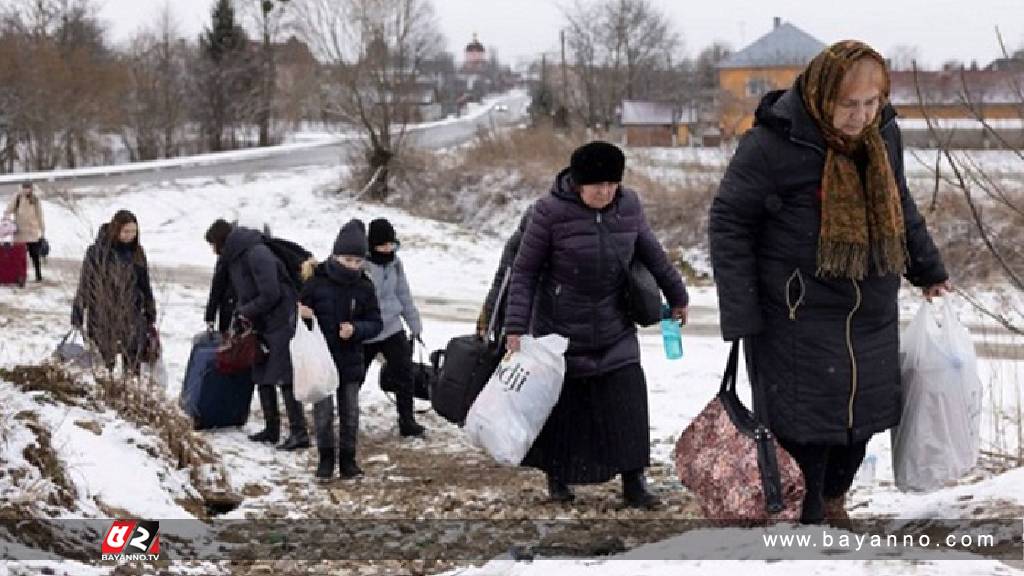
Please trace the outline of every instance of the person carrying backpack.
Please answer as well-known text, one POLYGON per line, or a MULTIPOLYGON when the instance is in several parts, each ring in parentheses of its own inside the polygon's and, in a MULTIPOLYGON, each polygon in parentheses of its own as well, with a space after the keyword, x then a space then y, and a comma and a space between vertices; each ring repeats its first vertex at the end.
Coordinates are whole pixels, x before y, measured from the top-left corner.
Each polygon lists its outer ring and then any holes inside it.
POLYGON ((264 360, 253 367, 253 378, 258 387, 260 401, 266 424, 264 430, 248 437, 253 441, 277 444, 280 433, 280 419, 275 386, 281 387, 289 422, 289 436, 278 448, 284 451, 310 447, 310 443, 302 406, 295 398, 292 387, 292 370, 289 346, 296 329, 297 291, 285 265, 265 242, 265 236, 256 230, 230 224, 221 218, 208 228, 205 238, 218 256, 217 266, 224 266, 236 298, 235 318, 239 321, 251 323, 268 352, 264 360))

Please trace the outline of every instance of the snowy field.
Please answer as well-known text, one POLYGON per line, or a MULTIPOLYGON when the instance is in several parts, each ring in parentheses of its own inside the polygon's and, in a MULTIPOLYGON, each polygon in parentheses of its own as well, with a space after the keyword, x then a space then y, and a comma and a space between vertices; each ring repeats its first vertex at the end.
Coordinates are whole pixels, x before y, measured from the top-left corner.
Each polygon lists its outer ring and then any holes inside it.
MULTIPOLYGON (((442 348, 450 337, 471 332, 503 245, 503 240, 387 208, 332 196, 342 175, 337 167, 310 167, 291 171, 225 178, 170 181, 143 189, 81 190, 45 201, 48 234, 53 250, 47 283, 18 290, 0 286, 0 367, 41 363, 67 329, 75 280, 72 262, 79 260, 99 225, 120 207, 134 211, 140 221, 141 239, 153 267, 162 334, 171 383, 165 393, 177 399, 192 335, 201 329, 208 277, 215 259, 202 237, 207 225, 218 216, 256 226, 268 223, 274 234, 300 242, 321 258, 326 256, 339 227, 350 218, 390 218, 403 242, 400 252, 424 318, 424 336, 430 349, 442 348)), ((135 516, 164 519, 193 517, 178 501, 194 492, 187 474, 154 460, 136 429, 112 414, 38 403, 33 397, 0 380, 0 427, 9 429, 0 439, 0 468, 30 469, 21 454, 34 438, 15 422, 15 415, 31 409, 52 435, 52 441, 78 494, 62 514, 103 519, 105 510, 122 510, 135 516), (130 480, 118 471, 132 469, 130 480)), ((729 534, 695 531, 680 538, 632 550, 620 558, 515 562, 500 558, 483 565, 452 570, 452 576, 560 574, 567 575, 718 573, 871 575, 886 574, 1012 574, 1020 568, 987 559, 908 563, 849 560, 812 562, 712 562, 677 553, 699 545, 711 550, 730 538, 729 534), (651 561, 650 557, 671 558, 675 561, 651 561)), ((648 378, 653 459, 662 466, 671 466, 675 438, 717 391, 728 348, 710 329, 718 322, 714 288, 692 288, 694 331, 702 335, 683 334, 685 355, 681 361, 665 360, 658 332, 646 331, 641 336, 643 363, 648 378)), ((854 517, 987 518, 1006 510, 1018 518, 1024 508, 1024 470, 978 470, 959 484, 928 494, 903 494, 893 486, 889 435, 879 434, 867 450, 876 463, 874 475, 861 475, 850 496, 854 517)), ((262 418, 255 415, 244 429, 204 433, 229 471, 231 485, 243 493, 272 470, 295 478, 249 496, 228 518, 279 508, 300 519, 311 509, 294 505, 297 497, 317 502, 327 510, 345 511, 347 503, 321 497, 311 478, 312 454, 283 453, 248 443, 244 435, 258 430, 262 418)), ((1015 452, 1016 431, 1006 429, 988 407, 1020 400, 1024 364, 1015 360, 985 360, 980 363, 986 388, 985 448, 1015 452)), ((361 393, 362 433, 372 438, 394 435, 394 409, 376 385, 378 364, 373 365, 361 393)), ((432 415, 423 415, 431 431, 430 449, 455 454, 475 452, 454 428, 432 415)), ((106 574, 110 571, 66 563, 47 563, 53 574, 106 574)), ((14 490, 8 475, 0 475, 0 502, 33 497, 14 490)), ((678 162, 691 151, 653 151, 652 157, 665 162, 678 162)), ((686 496, 677 481, 655 484, 656 491, 686 496)), ((907 290, 901 308, 914 312, 920 301, 907 290)), ((15 564, 0 564, 0 576, 25 573, 15 564)), ((693 155, 693 162, 704 164, 714 161, 704 150, 693 155)), ((757 557, 756 543, 751 543, 750 557, 757 557)), ((963 309, 968 322, 980 321, 963 309)))

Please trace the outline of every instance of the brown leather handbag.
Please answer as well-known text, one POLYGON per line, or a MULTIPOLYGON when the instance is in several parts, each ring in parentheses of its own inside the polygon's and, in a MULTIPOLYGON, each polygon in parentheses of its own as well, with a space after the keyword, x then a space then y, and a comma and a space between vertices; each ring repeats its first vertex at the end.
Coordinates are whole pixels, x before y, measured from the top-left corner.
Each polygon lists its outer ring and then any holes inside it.
POLYGON ((726 369, 718 394, 688 426, 677 441, 675 455, 677 473, 682 483, 698 497, 705 518, 720 520, 762 521, 766 520, 799 521, 805 489, 803 475, 796 461, 775 440, 773 435, 759 416, 765 405, 764 391, 756 384, 756 374, 752 380, 754 412, 747 410, 736 394, 737 368, 740 344, 738 340, 733 342, 726 369))
POLYGON ((233 323, 223 342, 216 352, 216 368, 218 372, 229 375, 243 372, 264 361, 265 355, 257 333, 253 328, 251 322, 242 318, 237 318, 233 323))

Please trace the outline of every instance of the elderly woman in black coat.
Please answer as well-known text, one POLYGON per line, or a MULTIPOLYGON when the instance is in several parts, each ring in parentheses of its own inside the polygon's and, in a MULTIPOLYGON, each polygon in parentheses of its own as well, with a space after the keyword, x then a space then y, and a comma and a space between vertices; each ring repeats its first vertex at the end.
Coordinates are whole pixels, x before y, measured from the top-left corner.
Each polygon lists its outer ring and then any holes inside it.
POLYGON ((650 446, 646 385, 635 324, 628 316, 625 296, 629 270, 622 264, 637 258, 651 271, 668 300, 675 318, 685 320, 688 296, 683 282, 647 223, 637 193, 621 185, 626 159, 616 145, 593 141, 573 152, 569 166, 557 175, 550 193, 536 202, 526 225, 513 267, 505 324, 508 349, 519 350, 521 335, 560 334, 570 340, 566 356, 567 371, 560 398, 523 464, 545 471, 552 501, 571 501, 574 497, 568 485, 606 482, 621 473, 625 505, 650 509, 659 503, 645 487, 644 470, 649 464, 650 446))
POLYGON ((887 103, 889 79, 882 56, 863 43, 845 40, 827 48, 810 63, 790 89, 768 93, 757 108, 755 126, 744 135, 722 181, 710 213, 711 253, 720 304, 722 333, 726 340, 744 339, 752 382, 766 391, 768 425, 804 471, 807 489, 801 518, 805 522, 846 519, 844 497, 863 458, 867 441, 873 434, 898 424, 901 410, 897 296, 901 274, 932 298, 949 288, 942 260, 908 191, 904 173, 902 141, 893 108, 887 103))

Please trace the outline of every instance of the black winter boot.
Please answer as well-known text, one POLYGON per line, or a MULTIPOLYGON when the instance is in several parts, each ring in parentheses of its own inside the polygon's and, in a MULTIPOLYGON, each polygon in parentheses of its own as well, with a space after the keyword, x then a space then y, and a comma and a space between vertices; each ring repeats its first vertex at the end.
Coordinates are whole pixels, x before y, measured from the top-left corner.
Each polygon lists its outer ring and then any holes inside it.
POLYGON ((317 483, 327 483, 332 479, 335 463, 335 449, 332 447, 318 448, 319 459, 315 475, 317 483))
POLYGON ((357 464, 355 458, 355 452, 349 451, 342 451, 339 456, 339 470, 340 474, 343 479, 351 479, 363 475, 363 471, 357 464))
POLYGON ((426 429, 415 421, 414 413, 413 396, 411 390, 401 390, 396 394, 397 398, 396 400, 399 416, 399 428, 400 436, 405 437, 423 437, 426 429))
POLYGON ((569 503, 575 501, 575 495, 569 486, 549 474, 547 478, 549 501, 556 503, 569 503))
POLYGON ((623 498, 625 507, 646 510, 654 510, 660 507, 661 504, 659 499, 647 490, 643 469, 622 472, 621 476, 623 491, 623 498))
POLYGON ((261 442, 275 444, 279 441, 280 435, 280 417, 278 409, 276 388, 273 386, 264 386, 260 385, 258 389, 260 403, 265 419, 265 428, 261 432, 248 436, 249 440, 256 442, 261 442))
POLYGON ((405 437, 425 437, 425 428, 419 424, 411 417, 407 419, 399 419, 399 428, 400 436, 405 437))
POLYGON ((292 451, 300 449, 309 448, 311 445, 308 433, 304 432, 290 434, 286 440, 276 448, 279 450, 286 451, 292 451))

